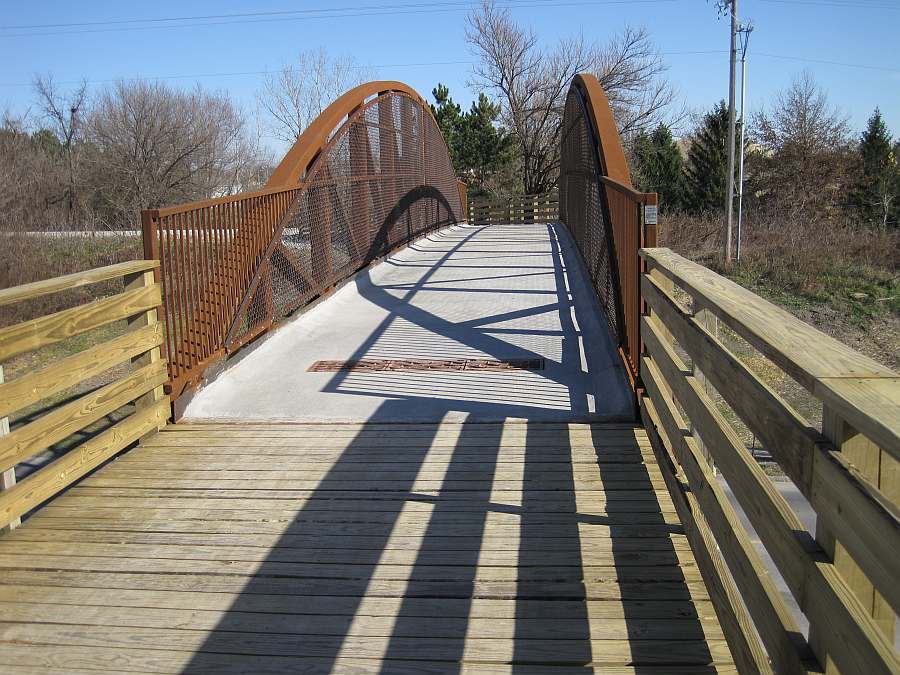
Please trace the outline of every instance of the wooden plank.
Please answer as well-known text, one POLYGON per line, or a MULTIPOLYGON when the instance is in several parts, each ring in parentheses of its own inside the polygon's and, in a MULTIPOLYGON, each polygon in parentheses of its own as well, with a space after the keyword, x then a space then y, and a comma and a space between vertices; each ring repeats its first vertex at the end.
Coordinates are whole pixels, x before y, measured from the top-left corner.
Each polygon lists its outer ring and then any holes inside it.
POLYGON ((57 343, 85 332, 151 309, 162 304, 159 286, 155 285, 122 293, 5 328, 0 329, 0 361, 4 361, 23 353, 57 343))
POLYGON ((705 464, 705 453, 691 436, 687 426, 664 392, 662 375, 650 359, 642 358, 640 363, 642 381, 646 386, 657 417, 656 423, 662 426, 668 439, 713 536, 726 561, 735 584, 772 661, 774 671, 780 673, 811 672, 819 669, 781 594, 755 549, 736 512, 713 474, 711 466, 705 464))
POLYGON ((153 324, 133 333, 127 333, 56 362, 42 370, 28 373, 10 382, 0 385, 0 415, 5 416, 56 394, 121 363, 159 346, 163 338, 163 324, 153 324))
MULTIPOLYGON (((458 439, 436 439, 432 442, 418 438, 406 438, 399 434, 395 437, 373 437, 357 440, 350 438, 321 438, 312 443, 308 439, 288 438, 271 438, 255 441, 269 447, 297 447, 309 450, 336 448, 340 450, 351 448, 375 449, 380 448, 429 448, 446 447, 450 449, 471 447, 492 449, 499 448, 512 448, 529 449, 546 447, 551 450, 597 450, 586 441, 581 447, 575 442, 563 440, 552 440, 510 439, 501 445, 499 440, 492 441, 487 439, 493 434, 487 433, 483 435, 467 435, 458 439)), ((202 437, 188 437, 176 436, 171 439, 158 439, 154 437, 144 444, 148 447, 244 447, 254 444, 254 440, 241 436, 211 439, 202 437)), ((646 442, 637 443, 626 437, 614 440, 610 439, 599 447, 638 449, 647 446, 646 442)))
MULTIPOLYGON (((0 660, 16 665, 16 672, 25 675, 89 675, 95 673, 183 673, 197 661, 189 651, 133 648, 123 650, 112 647, 92 647, 43 645, 37 650, 32 645, 0 644, 0 660)), ((371 672, 381 672, 396 675, 448 675, 460 673, 460 664, 422 659, 407 661, 388 658, 375 660, 343 657, 298 657, 204 653, 200 659, 209 672, 219 675, 245 675, 249 673, 331 673, 335 675, 358 675, 371 672)), ((626 666, 605 664, 601 666, 555 666, 549 671, 546 665, 465 663, 465 675, 545 675, 549 672, 554 675, 584 675, 594 673, 609 675, 736 675, 737 671, 732 664, 673 666, 626 666)))
POLYGON ((897 448, 900 437, 900 377, 862 378, 843 378, 824 377, 817 380, 813 393, 817 397, 826 405, 839 412, 844 419, 871 439, 873 443, 890 453, 895 460, 900 459, 900 452, 897 448))
MULTIPOLYGON (((97 507, 110 508, 205 509, 249 510, 282 518, 289 514, 302 512, 327 511, 334 513, 347 513, 347 517, 359 513, 388 511, 396 513, 407 507, 402 500, 343 500, 305 499, 277 502, 233 498, 173 498, 163 493, 144 498, 132 498, 74 495, 70 493, 62 505, 66 508, 97 507)), ((575 500, 542 502, 534 505, 529 497, 529 504, 515 509, 519 514, 541 520, 573 518, 573 514, 624 522, 664 522, 677 524, 670 506, 663 507, 650 501, 628 501, 614 502, 609 505, 596 503, 592 500, 580 505, 575 500)), ((440 514, 484 514, 486 505, 471 504, 464 500, 439 502, 440 514)), ((498 505, 493 509, 503 508, 498 505)))
POLYGON ((671 332, 695 362, 700 363, 715 387, 744 422, 759 437, 815 510, 820 521, 840 536, 850 551, 895 609, 900 609, 900 569, 895 563, 896 551, 900 550, 900 510, 863 476, 822 436, 696 321, 688 316, 683 308, 653 280, 644 278, 642 285, 645 297, 660 319, 643 319, 642 332, 651 334, 657 343, 663 339, 662 327, 671 332))
POLYGON ((747 290, 704 267, 675 254, 667 249, 641 249, 641 256, 680 286, 797 381, 816 396, 828 397, 830 405, 853 423, 858 430, 872 439, 896 458, 900 458, 900 398, 896 394, 899 385, 897 374, 747 290), (874 392, 863 382, 840 383, 838 379, 862 380, 884 378, 894 381, 886 385, 892 393, 890 397, 874 392), (880 402, 880 406, 872 407, 873 399, 880 402))
POLYGON ((507 491, 493 490, 460 495, 413 490, 395 493, 377 493, 348 489, 321 494, 314 490, 298 490, 290 489, 275 491, 250 488, 191 490, 172 488, 162 491, 137 485, 107 488, 77 485, 68 493, 72 496, 150 498, 166 500, 170 498, 197 498, 265 500, 268 507, 275 508, 303 503, 326 503, 338 509, 348 502, 386 503, 388 507, 398 501, 421 501, 464 510, 484 510, 486 506, 515 505, 521 512, 536 511, 573 511, 587 513, 589 508, 602 509, 611 506, 620 511, 628 512, 671 511, 671 500, 667 491, 636 490, 580 491, 575 495, 561 491, 528 492, 528 501, 522 504, 523 489, 507 491))
POLYGON ((144 608, 53 605, 18 601, 1 603, 0 610, 14 614, 18 623, 105 626, 109 625, 140 628, 169 628, 176 625, 182 630, 213 631, 220 625, 226 625, 229 632, 304 636, 343 635, 349 632, 358 637, 443 638, 460 638, 468 634, 484 639, 512 641, 537 639, 598 641, 609 640, 627 640, 630 635, 638 634, 644 640, 684 640, 723 639, 720 629, 714 625, 703 626, 695 619, 640 619, 629 617, 618 618, 585 616, 583 612, 572 611, 568 617, 530 616, 430 616, 414 615, 415 621, 395 621, 396 616, 411 617, 405 606, 394 614, 327 615, 285 614, 266 612, 224 611, 190 609, 144 608))
POLYGON ((662 467, 669 463, 670 471, 663 471, 673 499, 685 526, 685 530, 694 552, 719 620, 722 625, 734 661, 742 672, 771 673, 772 669, 755 633, 723 559, 692 494, 682 488, 683 481, 678 474, 677 465, 669 455, 668 447, 672 445, 660 424, 652 401, 644 397, 641 402, 641 413, 647 428, 657 433, 659 460, 662 467))
MULTIPOLYGON (((303 520, 284 519, 260 521, 265 512, 195 510, 189 514, 197 520, 174 520, 172 510, 131 509, 124 513, 121 509, 79 508, 70 509, 50 504, 44 508, 53 510, 53 516, 63 528, 70 529, 71 523, 80 518, 86 521, 85 528, 147 530, 158 532, 252 533, 256 534, 278 532, 288 535, 311 535, 327 530, 334 536, 390 536, 395 527, 402 527, 404 536, 425 536, 430 530, 428 521, 422 518, 398 519, 394 514, 378 514, 352 522, 345 522, 339 518, 306 516, 303 520)), ((641 538, 656 539, 684 532, 680 525, 636 523, 628 525, 607 524, 598 518, 599 522, 582 522, 564 525, 583 539, 612 538, 620 539, 641 538)), ((484 523, 479 519, 449 523, 441 527, 440 532, 443 537, 470 537, 479 531, 484 536, 505 538, 516 537, 521 525, 521 515, 500 513, 492 516, 484 523)), ((529 527, 529 538, 542 538, 558 536, 562 525, 558 522, 537 522, 529 527)), ((47 520, 42 520, 42 526, 47 527, 53 525, 47 520)))
POLYGON ((640 256, 701 302, 704 308, 709 310, 773 361, 806 388, 813 392, 817 378, 838 377, 860 378, 871 377, 898 377, 894 372, 807 324, 786 311, 733 282, 698 264, 663 248, 641 249, 640 256))
POLYGON ((250 594, 241 597, 230 593, 211 593, 195 591, 178 591, 113 589, 28 585, 0 586, 0 602, 22 602, 58 605, 174 609, 224 612, 239 605, 241 611, 288 615, 357 616, 393 616, 401 610, 409 616, 439 618, 534 618, 563 619, 580 616, 592 619, 688 619, 715 630, 715 613, 709 601, 690 603, 663 600, 626 606, 621 601, 543 600, 520 600, 480 598, 425 598, 373 597, 360 604, 357 598, 341 596, 300 596, 286 596, 250 594))
MULTIPOLYGON (((140 476, 130 476, 120 471, 114 476, 101 475, 88 477, 86 485, 106 487, 123 486, 138 478, 142 479, 145 486, 163 489, 170 487, 196 489, 221 487, 232 488, 245 482, 251 475, 238 475, 222 478, 185 478, 156 476, 152 478, 144 478, 140 476)), ((486 481, 422 481, 416 484, 416 489, 424 491, 435 490, 469 492, 480 492, 493 487, 506 490, 522 488, 520 481, 486 481)), ((342 489, 346 484, 343 480, 330 481, 285 479, 254 478, 254 486, 260 489, 283 489, 292 485, 309 489, 315 489, 323 492, 342 489)), ((648 489, 665 489, 661 479, 643 482, 640 486, 634 484, 634 479, 624 478, 620 480, 579 481, 575 483, 574 489, 624 489, 630 487, 637 490, 648 489)), ((376 491, 407 491, 411 486, 411 481, 367 481, 357 486, 361 489, 376 491)), ((544 490, 565 490, 573 487, 571 480, 535 482, 525 492, 544 490)))
MULTIPOLYGON (((875 620, 880 629, 890 641, 894 638, 895 611, 889 607, 873 582, 866 575, 863 566, 868 561, 861 559, 859 563, 843 543, 844 531, 831 529, 821 518, 816 521, 816 537, 842 577, 853 590, 862 605, 875 620)), ((869 439, 859 434, 835 411, 825 404, 823 411, 823 432, 858 473, 878 488, 889 488, 890 475, 882 476, 882 450, 869 439), (882 478, 887 479, 882 487, 882 478)), ((828 645, 821 640, 821 632, 813 630, 810 637, 811 642, 815 643, 821 653, 829 653, 828 645)), ((829 657, 825 672, 832 673, 837 672, 834 662, 829 657)), ((886 563, 896 566, 894 555, 889 554, 886 563)), ((890 594, 894 589, 886 588, 886 592, 890 594)))
POLYGON ((866 671, 888 673, 900 668, 900 662, 891 645, 880 633, 855 597, 759 465, 752 459, 741 441, 721 416, 696 379, 686 375, 687 368, 670 347, 664 343, 655 328, 656 319, 643 323, 647 330, 643 335, 648 351, 679 402, 707 440, 707 445, 733 492, 811 624, 822 628, 829 645, 835 646, 836 660, 845 668, 862 666, 866 671))
POLYGON ((94 626, 23 623, 8 626, 3 632, 2 641, 29 645, 68 644, 100 648, 114 646, 127 650, 137 644, 156 649, 171 649, 231 654, 309 656, 331 656, 339 652, 370 659, 381 659, 388 649, 395 658, 416 660, 426 655, 431 659, 455 662, 461 659, 482 662, 508 663, 514 659, 535 663, 567 665, 575 661, 600 665, 609 663, 619 665, 625 660, 633 665, 706 665, 710 663, 732 663, 725 640, 648 640, 638 639, 578 641, 553 639, 499 640, 468 636, 454 638, 427 638, 344 636, 304 636, 278 635, 277 639, 261 634, 220 631, 195 631, 166 628, 105 627, 103 631, 97 631, 94 626), (460 642, 465 637, 464 652, 460 642))
POLYGON ((158 268, 159 260, 134 260, 89 270, 0 290, 0 306, 3 306, 66 290, 121 277, 128 275, 158 268))
POLYGON ((0 585, 17 586, 27 584, 51 587, 79 587, 83 588, 238 594, 245 596, 321 597, 325 596, 378 598, 389 597, 496 599, 523 601, 529 600, 626 601, 630 603, 656 602, 661 599, 685 605, 685 616, 693 616, 692 603, 709 601, 709 595, 703 583, 698 581, 658 582, 608 581, 584 580, 579 582, 509 581, 486 581, 477 579, 465 581, 436 580, 344 579, 315 579, 268 577, 253 578, 241 575, 207 575, 188 572, 180 574, 70 570, 6 569, 0 577, 0 585))
MULTIPOLYGON (((157 307, 128 318, 127 333, 136 334, 149 328, 159 326, 157 307)), ((165 398, 164 388, 161 384, 136 399, 134 403, 136 410, 141 411, 145 409, 158 410, 157 404, 165 398)), ((155 272, 151 270, 126 276, 124 280, 126 291, 152 287, 155 283, 155 272)), ((144 353, 134 355, 132 359, 132 368, 138 368, 154 364, 162 360, 161 349, 158 345, 144 353)), ((158 419, 157 431, 165 426, 170 415, 166 415, 158 419)))
MULTIPOLYGON (((11 467, 2 471, 2 475, 0 475, 0 497, 2 497, 2 493, 11 489, 16 485, 16 474, 15 467, 11 467)), ((7 437, 10 431, 8 417, 3 416, 0 420, 0 438, 7 437)), ((16 528, 21 524, 20 518, 16 517, 10 519, 5 526, 0 527, 0 531, 8 531, 16 528)), ((4 373, 2 364, 0 364, 0 384, 4 383, 4 373)))
POLYGON ((83 443, 77 448, 26 478, 12 489, 0 493, 0 523, 8 523, 31 510, 139 438, 160 422, 158 418, 168 416, 168 399, 160 402, 156 409, 146 409, 130 416, 97 436, 83 443))
MULTIPOLYGON (((13 556, 65 556, 76 555, 118 558, 173 558, 185 560, 274 563, 299 563, 311 565, 370 565, 373 561, 372 551, 349 549, 315 549, 275 546, 240 546, 163 543, 97 542, 86 539, 82 542, 62 541, 35 541, 17 538, 4 543, 3 554, 13 556)), ((378 565, 429 567, 471 567, 476 563, 481 567, 515 568, 522 564, 551 567, 571 567, 574 560, 582 559, 582 564, 592 567, 659 567, 662 574, 667 574, 665 567, 693 567, 693 556, 683 549, 618 551, 607 538, 602 545, 581 549, 582 556, 573 556, 571 551, 534 550, 520 554, 518 549, 473 551, 421 550, 417 547, 385 550, 378 559, 378 565)), ((528 540, 522 540, 519 545, 527 546, 528 540)))
POLYGON ((473 580, 510 582, 517 581, 558 582, 605 581, 654 583, 663 582, 683 583, 687 581, 700 581, 700 574, 692 567, 658 566, 572 565, 539 567, 416 565, 327 564, 288 562, 205 560, 189 559, 113 557, 102 555, 18 555, 0 551, 0 569, 6 569, 67 570, 72 571, 100 569, 123 573, 163 573, 237 574, 249 577, 260 574, 275 575, 286 578, 408 580, 413 577, 423 581, 454 581, 469 582, 473 580))
POLYGON ((8 436, 0 439, 0 468, 5 469, 25 460, 42 450, 80 430, 130 402, 139 396, 165 382, 168 376, 165 361, 159 361, 142 368, 122 379, 104 386, 54 410, 34 421, 17 429, 8 436))
MULTIPOLYGON (((28 526, 9 541, 44 542, 69 542, 134 543, 191 546, 206 546, 319 549, 323 551, 346 550, 364 551, 413 550, 425 547, 430 551, 517 551, 524 540, 514 532, 508 537, 493 536, 487 539, 477 533, 458 537, 449 537, 426 531, 424 535, 404 534, 391 536, 389 540, 374 536, 343 536, 322 531, 301 535, 272 532, 265 534, 242 533, 158 532, 137 527, 132 529, 118 528, 116 523, 99 523, 101 528, 91 529, 81 524, 92 525, 90 521, 59 523, 53 528, 46 518, 31 518, 28 526)), ((572 533, 567 536, 533 538, 529 536, 527 542, 529 551, 601 552, 606 553, 658 552, 691 551, 683 535, 665 535, 653 538, 581 538, 572 533)))

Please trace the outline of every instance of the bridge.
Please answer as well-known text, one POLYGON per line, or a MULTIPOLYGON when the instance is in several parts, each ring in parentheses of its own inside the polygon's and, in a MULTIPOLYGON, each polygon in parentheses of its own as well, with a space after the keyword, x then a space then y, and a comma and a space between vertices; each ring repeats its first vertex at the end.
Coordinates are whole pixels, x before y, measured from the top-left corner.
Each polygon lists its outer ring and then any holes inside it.
POLYGON ((0 363, 102 330, 106 339, 0 383, 1 526, 0 547, 0 670, 13 673, 726 673, 899 673, 894 620, 900 599, 900 473, 900 376, 693 261, 656 246, 657 198, 634 189, 609 104, 595 77, 574 78, 563 111, 558 192, 494 202, 468 198, 425 100, 401 82, 374 82, 354 88, 325 110, 284 157, 264 190, 142 213, 145 259, 0 291, 0 307, 97 283, 114 290, 99 300, 0 329, 0 363), (821 429, 804 418, 719 339, 713 320, 757 350, 823 407, 821 429), (775 484, 734 430, 739 419, 767 448, 785 480, 775 484), (817 516, 814 528, 805 526, 778 485, 789 485, 817 516))

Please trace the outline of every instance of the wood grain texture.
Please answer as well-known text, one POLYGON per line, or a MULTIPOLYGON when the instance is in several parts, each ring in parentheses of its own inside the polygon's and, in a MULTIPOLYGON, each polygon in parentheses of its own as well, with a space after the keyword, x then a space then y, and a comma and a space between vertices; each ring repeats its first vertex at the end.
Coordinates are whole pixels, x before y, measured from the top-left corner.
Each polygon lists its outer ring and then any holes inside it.
POLYGON ((133 333, 127 333, 58 361, 41 370, 28 373, 12 381, 0 385, 0 415, 5 416, 65 390, 120 364, 157 347, 163 342, 163 324, 155 323, 133 333))
POLYGON ((860 667, 866 672, 892 673, 900 669, 900 660, 892 646, 884 637, 821 549, 811 537, 781 494, 775 488, 760 466, 752 459, 741 441, 723 418, 696 379, 689 375, 685 365, 656 328, 656 320, 652 319, 643 323, 647 329, 644 336, 648 351, 675 397, 707 441, 707 446, 757 533, 810 622, 824 634, 837 662, 848 672, 860 667))
POLYGON ((0 306, 3 306, 58 292, 129 275, 158 268, 159 260, 134 260, 89 270, 0 290, 0 306))
POLYGON ((154 285, 128 291, 8 327, 0 330, 0 361, 5 361, 26 352, 52 345, 90 330, 95 329, 157 307, 162 303, 159 285, 154 285))
POLYGON ((900 376, 896 373, 829 336, 748 290, 702 266, 663 248, 642 249, 641 255, 649 264, 685 290, 706 309, 713 313, 814 395, 826 401, 860 432, 868 436, 896 458, 900 458, 900 376))
POLYGON ((242 449, 228 427, 168 426, 37 511, 22 528, 0 539, 0 659, 49 672, 152 670, 156 672, 528 672, 680 673, 735 672, 730 650, 644 431, 633 426, 554 426, 460 424, 421 426, 413 437, 396 427, 369 425, 329 438, 322 427, 262 428, 253 442, 274 450, 282 468, 250 459, 254 450, 242 449))
POLYGON ((125 377, 86 394, 75 400, 59 407, 14 431, 6 437, 0 438, 0 468, 5 469, 26 460, 40 451, 80 430, 164 383, 168 377, 165 361, 158 361, 137 370, 125 377))
POLYGON ((655 280, 645 277, 642 281, 643 294, 655 312, 655 318, 643 318, 643 330, 655 344, 668 344, 664 338, 669 333, 673 334, 687 354, 707 372, 711 383, 748 427, 763 443, 815 510, 820 523, 831 529, 843 542, 895 609, 900 609, 900 567, 896 563, 896 553, 900 548, 900 512, 897 505, 880 490, 877 483, 860 474, 852 463, 855 459, 835 451, 834 445, 794 411, 791 407, 680 306, 655 280))

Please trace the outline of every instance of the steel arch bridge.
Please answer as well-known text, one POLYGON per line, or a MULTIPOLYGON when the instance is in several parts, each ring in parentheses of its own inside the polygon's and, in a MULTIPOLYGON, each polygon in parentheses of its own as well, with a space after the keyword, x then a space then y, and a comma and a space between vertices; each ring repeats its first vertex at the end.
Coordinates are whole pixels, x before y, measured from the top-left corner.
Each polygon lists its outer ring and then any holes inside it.
POLYGON ((900 377, 732 282, 657 244, 657 197, 635 188, 608 100, 594 75, 574 77, 563 109, 558 192, 469 202, 429 106, 412 88, 394 81, 365 83, 340 97, 297 139, 262 190, 142 212, 144 259, 0 291, 0 306, 101 282, 119 285, 112 296, 0 330, 0 363, 100 330, 123 326, 113 338, 4 381, 0 368, 0 524, 10 530, 0 536, 0 670, 18 673, 641 673, 899 673, 893 626, 900 599, 900 377), (731 334, 762 354, 823 407, 822 428, 809 423, 740 357, 731 334), (786 479, 775 484, 748 450, 739 432, 752 432, 786 479))

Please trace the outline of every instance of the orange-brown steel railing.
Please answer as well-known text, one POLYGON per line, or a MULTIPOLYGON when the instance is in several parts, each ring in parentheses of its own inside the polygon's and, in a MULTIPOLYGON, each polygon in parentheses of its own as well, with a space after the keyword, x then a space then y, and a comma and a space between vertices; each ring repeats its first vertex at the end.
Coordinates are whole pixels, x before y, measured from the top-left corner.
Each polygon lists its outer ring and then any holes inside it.
POLYGON ((584 259, 598 299, 605 310, 610 331, 617 342, 633 386, 637 387, 638 361, 641 352, 640 319, 642 308, 639 279, 643 264, 638 254, 641 247, 656 246, 655 209, 657 205, 657 194, 640 192, 634 189, 616 125, 607 98, 594 75, 581 74, 574 78, 566 101, 561 139, 561 154, 559 211, 561 220, 570 230, 584 259))
POLYGON ((145 257, 159 260, 167 330, 166 345, 173 398, 202 380, 205 369, 269 329, 280 318, 306 304, 374 260, 433 229, 466 218, 462 203, 465 193, 455 177, 443 136, 425 101, 410 88, 398 82, 373 82, 356 88, 341 96, 312 123, 276 168, 265 190, 144 212, 142 216, 145 257))

